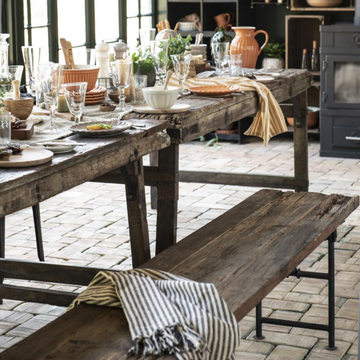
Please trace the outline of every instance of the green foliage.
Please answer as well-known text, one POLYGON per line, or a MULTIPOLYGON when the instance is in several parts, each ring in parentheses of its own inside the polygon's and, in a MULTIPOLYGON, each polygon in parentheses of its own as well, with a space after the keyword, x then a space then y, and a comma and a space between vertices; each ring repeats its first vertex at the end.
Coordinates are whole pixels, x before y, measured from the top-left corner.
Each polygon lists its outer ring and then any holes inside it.
POLYGON ((233 40, 233 36, 226 34, 226 33, 225 29, 221 26, 217 28, 216 28, 214 33, 211 39, 211 43, 225 42, 229 42, 229 43, 233 40))
POLYGON ((283 43, 281 44, 274 41, 268 43, 264 49, 265 50, 263 50, 265 57, 276 58, 280 58, 283 56, 281 55, 285 53, 285 44, 283 43))
POLYGON ((148 50, 147 49, 144 53, 140 50, 138 50, 138 51, 132 54, 132 58, 134 70, 134 74, 136 74, 139 68, 140 67, 143 73, 146 74, 150 72, 154 69, 154 60, 152 56, 148 50))
POLYGON ((179 33, 177 37, 178 38, 171 37, 169 40, 168 55, 169 59, 171 55, 182 54, 184 54, 186 50, 190 50, 188 48, 192 40, 192 39, 191 35, 189 35, 185 38, 183 38, 179 33))

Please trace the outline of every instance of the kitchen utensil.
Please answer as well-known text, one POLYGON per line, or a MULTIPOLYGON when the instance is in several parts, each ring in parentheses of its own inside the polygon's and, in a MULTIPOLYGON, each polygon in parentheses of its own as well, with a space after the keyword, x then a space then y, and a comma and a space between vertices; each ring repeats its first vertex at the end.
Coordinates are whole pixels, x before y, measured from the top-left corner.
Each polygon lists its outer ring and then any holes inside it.
POLYGON ((88 83, 87 90, 90 91, 95 88, 99 71, 100 68, 98 66, 86 65, 77 65, 77 69, 63 69, 64 82, 65 84, 69 83, 86 82, 88 83))
POLYGON ((26 73, 26 84, 28 87, 28 91, 30 90, 33 96, 35 96, 36 87, 35 86, 36 80, 36 76, 37 68, 40 62, 41 51, 41 47, 27 46, 22 46, 22 51, 26 73))
POLYGON ((175 87, 168 87, 166 91, 160 87, 153 87, 151 88, 147 88, 143 89, 143 92, 146 103, 154 109, 160 110, 169 109, 174 105, 177 99, 179 89, 175 87))
POLYGON ((71 69, 71 66, 69 58, 68 44, 65 38, 60 38, 60 43, 63 53, 65 61, 66 67, 66 69, 71 69))
POLYGON ((125 59, 123 60, 117 60, 111 63, 111 68, 113 79, 114 85, 119 88, 119 107, 116 109, 123 112, 128 110, 132 108, 124 103, 126 98, 125 93, 125 89, 129 86, 131 81, 132 67, 132 60, 125 59))
POLYGON ((9 75, 12 81, 13 80, 17 80, 21 81, 22 76, 24 67, 23 65, 11 65, 8 67, 9 71, 9 75))
POLYGON ((135 89, 134 93, 131 93, 132 97, 132 102, 136 104, 141 104, 145 103, 145 100, 143 94, 143 89, 146 88, 148 79, 147 75, 135 75, 134 78, 134 85, 135 89))
POLYGON ((70 69, 76 69, 76 66, 74 62, 73 52, 72 45, 70 41, 67 41, 67 47, 69 58, 70 69))
POLYGON ((26 123, 26 128, 16 129, 12 129, 11 132, 11 139, 14 140, 30 140, 34 132, 34 123, 26 123))
POLYGON ((212 85, 208 86, 202 86, 192 87, 189 89, 192 93, 204 96, 218 96, 230 94, 240 89, 239 88, 239 87, 234 85, 230 86, 217 86, 212 85))
POLYGON ((168 70, 164 85, 163 89, 166 90, 169 82, 173 74, 173 71, 169 70, 168 70))
POLYGON ((45 149, 29 147, 25 147, 21 154, 12 156, 7 160, 0 160, 0 167, 4 168, 27 167, 35 166, 49 162, 53 156, 53 152, 45 149))
POLYGON ((8 53, 9 43, 5 40, 11 35, 7 34, 0 34, 0 97, 4 97, 5 93, 9 91, 11 91, 11 80, 8 69, 8 53))
POLYGON ((7 148, 10 143, 11 139, 11 113, 9 112, 5 112, 1 113, 0 111, 0 149, 4 149, 7 148))
POLYGON ((75 83, 65 84, 61 85, 70 113, 75 116, 75 123, 80 123, 83 110, 85 106, 85 101, 87 86, 87 82, 81 82, 75 83))
POLYGON ((147 29, 142 28, 139 30, 140 36, 141 46, 143 51, 144 51, 149 48, 150 44, 150 41, 154 41, 155 40, 156 30, 155 28, 147 29))
POLYGON ((79 135, 86 137, 109 137, 118 135, 126 130, 131 128, 134 125, 130 122, 124 121, 118 122, 118 120, 113 120, 109 121, 102 121, 101 123, 114 126, 110 129, 102 130, 88 130, 86 126, 94 125, 100 122, 92 123, 85 123, 74 125, 70 128, 71 131, 79 135))
POLYGON ((3 103, 8 109, 11 113, 14 116, 21 120, 26 120, 31 114, 33 109, 34 103, 34 99, 31 97, 27 98, 21 98, 17 100, 11 99, 3 99, 3 103))
POLYGON ((238 77, 243 75, 242 66, 242 56, 241 54, 237 54, 235 55, 229 55, 228 61, 229 67, 229 75, 232 77, 238 77))
POLYGON ((61 65, 59 64, 49 63, 51 64, 40 64, 38 67, 38 76, 39 82, 38 86, 43 94, 46 107, 50 112, 50 127, 45 131, 50 133, 57 132, 57 127, 55 121, 55 112, 57 108, 58 102, 59 93, 62 74, 61 69, 61 65))
POLYGON ((171 57, 176 76, 177 76, 179 83, 179 91, 180 95, 186 95, 190 94, 189 90, 185 89, 184 88, 184 83, 187 77, 189 72, 189 68, 191 60, 191 55, 171 55, 171 57))

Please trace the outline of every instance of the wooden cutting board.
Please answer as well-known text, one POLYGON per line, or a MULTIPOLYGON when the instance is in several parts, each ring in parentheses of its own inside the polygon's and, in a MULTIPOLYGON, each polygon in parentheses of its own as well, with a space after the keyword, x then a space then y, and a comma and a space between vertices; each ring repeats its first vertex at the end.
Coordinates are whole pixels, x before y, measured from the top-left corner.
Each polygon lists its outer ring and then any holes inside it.
POLYGON ((32 136, 34 132, 34 124, 32 123, 27 123, 27 127, 22 129, 17 129, 11 130, 11 139, 22 140, 29 140, 32 136))
POLYGON ((17 155, 12 155, 9 159, 5 160, 0 159, 0 167, 4 168, 25 167, 29 167, 38 165, 43 164, 50 161, 53 156, 53 152, 45 149, 41 149, 30 147, 26 147, 21 154, 17 155))

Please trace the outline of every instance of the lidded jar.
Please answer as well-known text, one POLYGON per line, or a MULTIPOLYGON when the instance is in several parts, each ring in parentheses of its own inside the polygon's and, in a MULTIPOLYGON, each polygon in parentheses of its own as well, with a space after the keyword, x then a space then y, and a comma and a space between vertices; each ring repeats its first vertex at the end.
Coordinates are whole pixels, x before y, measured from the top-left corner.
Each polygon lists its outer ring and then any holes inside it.
POLYGON ((115 56, 115 60, 119 60, 128 58, 130 54, 129 48, 125 42, 123 41, 125 40, 119 40, 119 42, 115 44, 114 45, 115 56))

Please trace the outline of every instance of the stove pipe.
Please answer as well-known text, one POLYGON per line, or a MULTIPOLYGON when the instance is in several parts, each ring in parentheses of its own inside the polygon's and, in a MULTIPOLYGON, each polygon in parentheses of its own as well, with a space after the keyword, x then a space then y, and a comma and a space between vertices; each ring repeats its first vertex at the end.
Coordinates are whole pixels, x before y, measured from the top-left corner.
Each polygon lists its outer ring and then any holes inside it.
POLYGON ((356 26, 360 26, 360 0, 355 0, 355 10, 354 25, 356 26))

